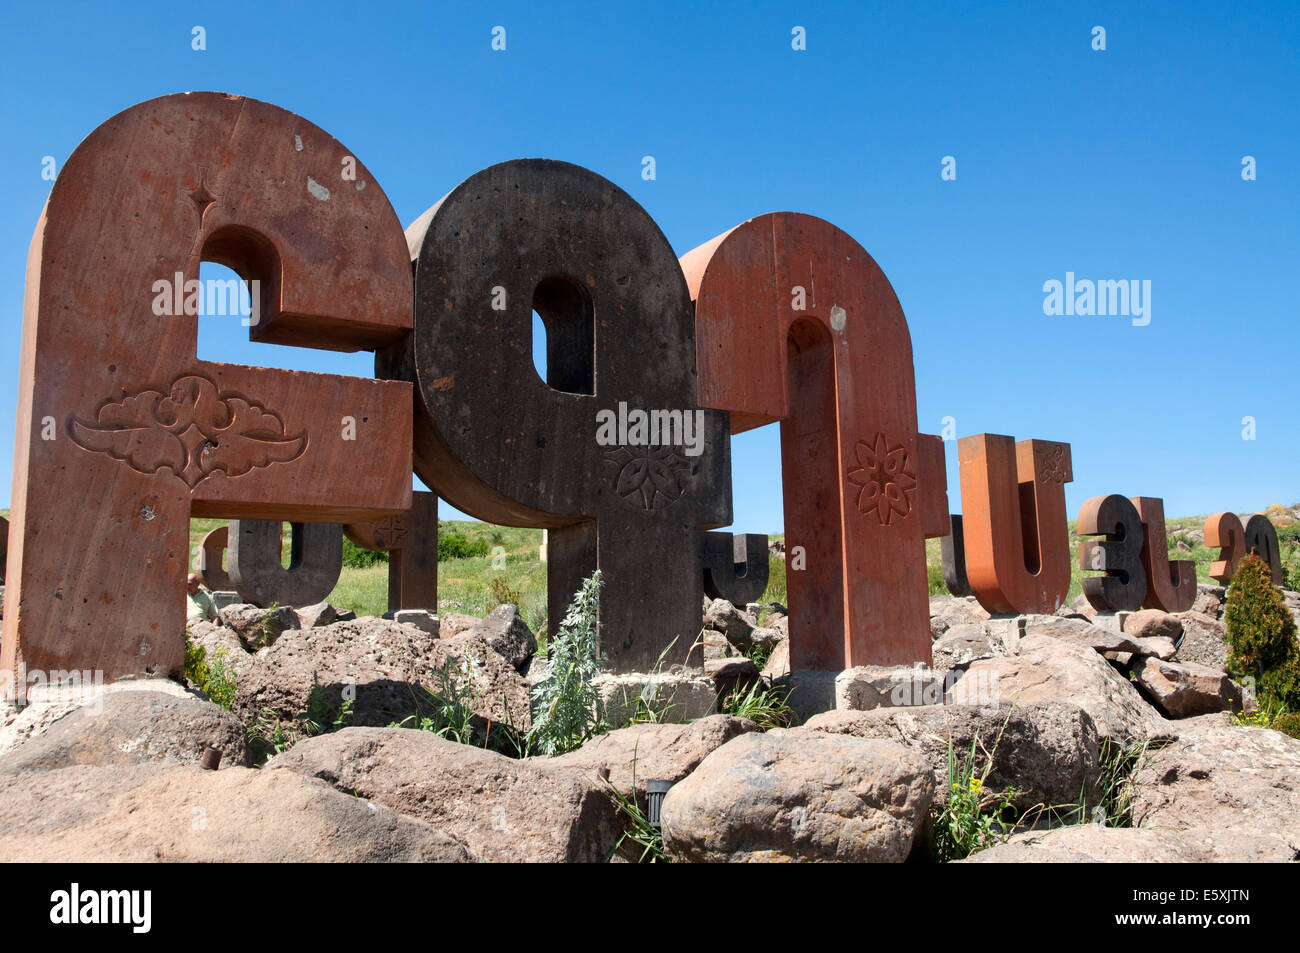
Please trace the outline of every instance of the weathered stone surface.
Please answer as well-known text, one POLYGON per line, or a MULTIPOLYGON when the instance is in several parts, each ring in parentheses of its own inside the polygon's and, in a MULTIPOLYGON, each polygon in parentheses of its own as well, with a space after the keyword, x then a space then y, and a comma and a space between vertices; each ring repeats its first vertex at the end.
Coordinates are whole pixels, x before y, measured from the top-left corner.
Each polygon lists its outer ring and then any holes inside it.
POLYGON ((1141 656, 1152 655, 1164 659, 1173 659, 1175 652, 1174 644, 1169 638, 1154 636, 1143 638, 1119 626, 1113 627, 1097 625, 1078 618, 1057 616, 1032 615, 1024 617, 1024 635, 1047 636, 1087 646, 1100 653, 1118 652, 1141 656))
POLYGON ((351 350, 382 347, 412 328, 411 274, 402 228, 383 191, 356 154, 307 120, 267 103, 217 92, 194 92, 149 99, 114 116, 85 138, 58 170, 31 246, 18 390, 21 404, 58 416, 60 440, 39 440, 42 416, 22 413, 16 436, 8 603, 0 649, 0 668, 103 670, 106 680, 144 673, 178 677, 183 667, 186 571, 190 517, 376 519, 410 504, 412 391, 408 383, 209 362, 196 356, 195 318, 184 297, 203 257, 264 280, 265 306, 250 333, 260 342, 351 350), (352 162, 365 191, 353 191, 346 202, 318 200, 305 186, 307 178, 337 182, 341 163, 352 162), (126 163, 153 171, 103 189, 103 171, 126 163), (329 439, 344 412, 361 422, 352 441, 329 439), (165 313, 150 316, 147 295, 163 281, 165 313))
POLYGON ((1168 556, 1168 539, 1165 525, 1163 499, 1134 496, 1131 500, 1139 515, 1144 533, 1144 543, 1141 555, 1142 568, 1147 578, 1147 592, 1142 606, 1173 613, 1189 609, 1196 596, 1196 564, 1189 560, 1169 561, 1168 556))
POLYGON ((509 663, 478 637, 468 633, 453 639, 439 639, 412 626, 368 617, 329 626, 286 632, 268 649, 260 653, 238 681, 235 709, 248 718, 269 709, 283 727, 292 728, 295 717, 306 710, 314 684, 319 684, 322 700, 331 712, 339 711, 345 688, 355 693, 351 725, 384 726, 430 709, 427 691, 446 691, 442 673, 460 684, 462 697, 473 698, 473 707, 482 717, 526 731, 531 724, 527 683, 509 663))
POLYGON ((229 711, 197 697, 181 697, 162 691, 137 690, 104 693, 103 697, 68 714, 12 752, 0 758, 0 775, 27 771, 44 771, 76 765, 123 765, 156 762, 197 766, 207 746, 222 750, 224 765, 251 765, 243 722, 229 711))
POLYGON ((731 603, 723 599, 714 599, 704 615, 703 622, 704 628, 721 632, 736 649, 743 654, 748 653, 753 645, 752 634, 755 623, 731 603))
POLYGON ((327 523, 291 523, 291 554, 289 568, 282 566, 282 523, 278 520, 232 520, 229 524, 229 575, 234 587, 249 602, 259 606, 307 606, 324 601, 336 586, 342 567, 342 525, 327 523))
POLYGON ((436 637, 440 637, 440 620, 436 615, 425 609, 397 609, 390 614, 386 613, 384 617, 401 624, 413 625, 423 631, 436 637))
POLYGON ((536 637, 522 617, 516 605, 504 604, 496 607, 476 626, 469 631, 482 638, 517 669, 522 671, 537 649, 536 637))
POLYGON ((700 537, 703 589, 706 597, 725 599, 736 605, 746 605, 759 598, 767 586, 769 572, 768 541, 765 534, 734 534, 723 532, 702 532, 700 537))
POLYGON ((203 621, 189 623, 187 633, 190 640, 203 647, 210 665, 217 661, 238 680, 254 658, 232 629, 218 623, 203 621))
POLYGON ((81 766, 7 776, 0 780, 0 861, 87 862, 437 862, 464 862, 474 859, 461 843, 427 823, 331 788, 322 782, 285 771, 263 771, 223 766, 219 771, 157 764, 101 767, 81 766))
POLYGON ((1146 658, 1134 662, 1129 669, 1136 682, 1147 694, 1165 715, 1171 718, 1181 718, 1223 711, 1241 712, 1243 703, 1242 688, 1220 670, 1190 662, 1175 662, 1146 658))
POLYGON ((1227 587, 1215 585, 1198 585, 1196 598, 1189 611, 1210 617, 1217 620, 1221 620, 1226 605, 1227 587))
POLYGON ((1288 862, 1300 859, 1300 742, 1273 730, 1232 725, 1230 716, 1218 713, 1177 722, 1177 741, 1148 754, 1136 771, 1133 795, 1134 825, 1177 831, 1191 844, 1206 851, 1212 860, 1238 862, 1288 862))
POLYGON ((992 613, 1053 613, 1065 600, 1071 577, 1064 485, 1072 481, 1070 444, 1039 440, 1016 441, 1010 436, 985 433, 964 437, 958 441, 967 580, 977 600, 992 613), (1033 483, 1031 495, 1021 491, 1022 485, 1033 483), (1026 524, 1036 525, 1038 533, 1024 532, 1026 524), (1036 551, 1025 552, 1031 541, 1036 551), (1037 573, 1026 567, 1037 565, 1037 573))
POLYGON ((1228 648, 1226 638, 1226 628, 1223 622, 1212 616, 1195 612, 1188 612, 1180 615, 1179 619, 1183 627, 1183 637, 1178 649, 1177 658, 1181 661, 1190 662, 1226 672, 1228 648))
POLYGON ((932 772, 923 759, 903 746, 883 741, 779 730, 741 735, 709 754, 694 772, 667 792, 660 814, 666 848, 676 857, 696 861, 798 861, 901 862, 909 856, 926 817, 935 790, 932 772))
POLYGON ((439 616, 438 636, 443 639, 449 639, 468 631, 480 624, 484 620, 475 616, 459 613, 444 613, 439 616))
MULTIPOLYGON (((769 655, 781 641, 787 641, 787 626, 783 624, 779 626, 755 626, 750 633, 751 643, 756 649, 769 655)), ((777 622, 786 622, 785 617, 780 617, 777 622)))
POLYGON ((1091 715, 1101 736, 1127 743, 1168 734, 1169 726, 1141 696, 1133 685, 1116 671, 1095 651, 1087 646, 1043 635, 1033 635, 1021 640, 1016 655, 972 662, 962 677, 951 687, 951 701, 955 704, 982 704, 1009 702, 1022 706, 1039 702, 1058 701, 1075 703, 1091 715))
POLYGON ((789 643, 788 639, 782 639, 773 648, 761 672, 763 678, 774 679, 783 678, 790 674, 790 666, 789 643))
POLYGON ((941 594, 931 595, 929 601, 930 623, 932 639, 938 639, 950 629, 959 625, 980 623, 990 618, 990 613, 981 606, 973 596, 961 597, 941 594))
POLYGON ((434 614, 438 608, 437 588, 438 542, 438 504, 436 494, 424 491, 413 491, 410 508, 403 513, 374 522, 344 525, 344 533, 353 543, 363 548, 388 554, 388 612, 405 609, 422 609, 434 614))
POLYGON ((914 372, 907 322, 885 275, 862 247, 844 232, 819 218, 786 212, 758 216, 682 256, 681 265, 694 300, 701 403, 728 411, 733 433, 780 420, 786 537, 807 562, 786 573, 790 603, 797 607, 790 626, 791 668, 839 671, 851 666, 928 663, 924 539, 949 532, 943 441, 917 432, 914 372), (843 319, 871 314, 860 335, 845 333, 843 319), (791 308, 791 289, 808 296, 807 307, 791 308))
POLYGON ((659 715, 661 721, 680 722, 707 716, 715 712, 717 698, 713 679, 702 672, 689 670, 681 673, 664 672, 655 674, 629 673, 602 673, 594 678, 594 684, 601 697, 608 724, 622 727, 637 714, 639 700, 659 715))
POLYGON ((827 712, 810 719, 801 730, 887 740, 900 744, 922 757, 933 771, 937 801, 947 800, 949 748, 959 763, 969 759, 972 745, 977 745, 977 764, 982 768, 989 752, 993 763, 985 784, 993 792, 1015 787, 1014 805, 1022 811, 1039 806, 1056 807, 1076 804, 1082 793, 1095 805, 1099 775, 1099 737, 1093 718, 1077 705, 1057 701, 1019 706, 944 705, 854 712, 846 711, 827 712))
POLYGON ((1176 642, 1183 632, 1183 625, 1177 616, 1161 610, 1148 608, 1130 614, 1125 620, 1123 628, 1126 633, 1138 638, 1146 638, 1157 637, 1176 642))
POLYGON ((297 630, 302 627, 298 614, 292 606, 285 605, 274 608, 264 608, 245 603, 226 607, 219 612, 218 620, 221 625, 233 631, 247 651, 256 651, 274 644, 285 631, 297 630))
POLYGON ((1212 858, 1203 850, 1173 831, 1130 828, 1115 828, 1087 824, 1046 831, 1032 831, 1014 835, 1006 842, 975 854, 959 863, 1204 863, 1212 858))
POLYGON ((725 658, 706 660, 704 666, 705 674, 713 680, 715 693, 719 699, 724 699, 735 691, 746 692, 761 680, 758 666, 749 658, 725 658))
POLYGON ((608 781, 627 797, 635 793, 641 804, 645 805, 646 781, 652 779, 678 782, 692 772, 706 756, 733 738, 757 729, 751 721, 724 715, 712 715, 687 724, 640 724, 599 735, 574 751, 555 757, 531 759, 544 766, 574 772, 590 780, 597 780, 602 770, 608 770, 608 781))
POLYGON ((933 667, 936 672, 944 673, 978 658, 990 657, 1006 653, 999 639, 995 642, 984 623, 960 623, 945 630, 932 645, 933 667))
POLYGON ((329 625, 342 620, 342 613, 334 606, 327 602, 320 602, 312 605, 296 609, 295 612, 299 621, 298 628, 309 628, 329 625))
POLYGON ((650 671, 663 654, 665 667, 684 663, 698 629, 703 580, 698 537, 701 525, 725 526, 732 522, 727 414, 700 407, 693 308, 680 265, 660 228, 626 192, 591 171, 564 162, 521 158, 485 168, 457 186, 410 226, 407 233, 414 266, 416 328, 386 377, 413 381, 417 389, 414 470, 430 489, 482 520, 547 527, 548 617, 557 628, 581 580, 600 568, 605 584, 599 594, 604 646, 613 672, 650 671), (539 378, 523 340, 530 339, 534 311, 549 328, 546 380, 539 378), (661 433, 659 416, 648 422, 653 437, 629 428, 628 420, 662 408, 675 415, 674 433, 661 433), (510 290, 493 311, 493 287, 510 290))
POLYGON ((1080 569, 1085 573, 1099 571, 1101 576, 1083 575, 1082 582, 1085 598, 1100 611, 1131 612, 1140 609, 1148 593, 1148 581, 1144 564, 1145 528, 1136 506, 1128 498, 1118 494, 1088 498, 1082 505, 1076 520, 1076 532, 1080 538, 1078 546, 1080 569))
POLYGON ((941 704, 943 697, 942 676, 923 666, 860 666, 840 672, 835 679, 835 708, 841 710, 864 711, 880 708, 941 704))
POLYGON ((703 652, 703 659, 707 661, 713 659, 738 658, 743 657, 739 651, 733 646, 723 633, 708 629, 703 629, 700 636, 703 652))
POLYGON ((344 793, 359 795, 426 822, 463 842, 480 860, 510 862, 599 862, 608 859, 621 830, 612 803, 597 784, 574 773, 548 768, 541 759, 515 760, 487 750, 451 742, 429 733, 410 729, 348 728, 304 741, 270 761, 264 771, 273 775, 291 771, 323 780, 344 793))
POLYGON ((794 669, 780 679, 778 684, 786 691, 786 701, 800 723, 817 714, 836 709, 836 680, 840 672, 831 671, 794 669))
POLYGON ((195 699, 198 695, 178 682, 163 678, 129 678, 102 685, 90 684, 73 689, 56 689, 52 691, 39 691, 33 687, 29 696, 29 703, 23 707, 0 703, 0 754, 11 751, 44 732, 59 720, 85 706, 97 711, 103 698, 114 693, 144 691, 159 693, 187 700, 195 699))

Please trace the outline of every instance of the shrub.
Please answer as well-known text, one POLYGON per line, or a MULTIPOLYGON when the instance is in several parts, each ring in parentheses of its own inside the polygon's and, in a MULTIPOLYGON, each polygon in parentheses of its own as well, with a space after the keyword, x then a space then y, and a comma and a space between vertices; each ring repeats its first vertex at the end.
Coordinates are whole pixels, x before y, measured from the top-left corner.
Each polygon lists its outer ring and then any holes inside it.
POLYGON ((488 541, 480 538, 472 540, 464 534, 459 532, 448 532, 439 534, 438 547, 438 556, 440 561, 450 559, 480 557, 488 555, 490 548, 488 541))
POLYGON ((387 563, 389 558, 387 553, 368 550, 358 546, 349 539, 343 538, 342 566, 353 568, 364 568, 381 563, 387 563))
POLYGON ((222 649, 215 652, 212 659, 208 659, 206 649, 201 645, 190 640, 187 633, 183 675, 213 702, 228 710, 233 711, 237 685, 235 678, 226 663, 227 650, 222 649))
POLYGON ((1282 732, 1293 738, 1300 739, 1300 712, 1292 712, 1287 714, 1279 716, 1273 720, 1272 725, 1274 729, 1282 732))
POLYGON ((548 639, 548 675, 533 690, 534 725, 530 737, 530 748, 546 755, 560 754, 578 747, 604 728, 605 718, 602 702, 593 681, 605 662, 600 647, 597 618, 601 574, 598 570, 583 582, 557 632, 548 639))
POLYGON ((1241 561, 1229 588, 1224 618, 1229 646, 1227 665, 1230 674, 1237 679, 1254 679, 1260 704, 1276 704, 1292 709, 1300 708, 1300 647, 1297 643, 1297 628, 1279 590, 1272 585, 1269 565, 1256 555, 1248 555, 1241 561))
POLYGON ((490 588, 495 605, 509 604, 519 606, 522 598, 520 588, 511 587, 504 576, 496 576, 491 581, 490 588))

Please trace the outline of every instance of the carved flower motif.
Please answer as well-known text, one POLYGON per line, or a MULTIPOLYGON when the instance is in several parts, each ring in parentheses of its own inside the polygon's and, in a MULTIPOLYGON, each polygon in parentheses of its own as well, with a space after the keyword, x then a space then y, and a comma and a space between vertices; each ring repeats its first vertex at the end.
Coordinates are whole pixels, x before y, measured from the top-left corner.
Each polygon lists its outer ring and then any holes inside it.
POLYGON ((1035 447, 1035 464, 1039 478, 1045 482, 1051 482, 1062 484, 1067 483, 1067 461, 1068 445, 1059 443, 1050 443, 1045 446, 1040 444, 1035 447))
POLYGON ((861 487, 857 500, 858 509, 864 514, 874 514, 882 525, 889 525, 895 513, 901 518, 906 517, 913 507, 913 499, 917 482, 904 446, 900 445, 891 446, 883 433, 877 433, 871 443, 858 440, 855 450, 858 466, 848 472, 848 479, 861 487))
POLYGON ((645 510, 657 510, 680 498, 686 486, 690 471, 690 463, 676 448, 669 446, 617 447, 607 452, 608 460, 620 466, 615 485, 616 493, 625 500, 645 510))
POLYGON ((72 441, 85 450, 107 455, 146 475, 168 469, 191 489, 218 469, 232 478, 276 462, 286 462, 301 456, 307 444, 306 435, 286 436, 281 417, 239 396, 218 393, 215 383, 205 378, 191 375, 178 378, 167 393, 151 390, 103 404, 90 424, 73 417, 68 426, 72 441))

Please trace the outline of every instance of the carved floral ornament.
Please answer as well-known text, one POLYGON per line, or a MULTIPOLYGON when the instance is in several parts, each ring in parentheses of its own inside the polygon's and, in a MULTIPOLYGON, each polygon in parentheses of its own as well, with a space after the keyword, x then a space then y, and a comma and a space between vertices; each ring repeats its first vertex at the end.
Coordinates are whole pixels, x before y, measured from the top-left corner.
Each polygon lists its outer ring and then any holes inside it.
POLYGON ((215 382, 194 374, 177 377, 167 394, 153 389, 102 404, 91 423, 72 417, 67 428, 73 442, 87 452, 106 454, 144 475, 168 470, 192 489, 217 470, 232 478, 278 462, 289 462, 301 456, 307 445, 307 434, 288 436, 279 415, 233 393, 219 393, 215 382))
POLYGON ((874 515, 882 525, 890 525, 894 515, 904 519, 913 509, 917 480, 905 447, 900 444, 891 444, 885 434, 877 432, 870 443, 860 440, 856 443, 855 452, 858 467, 848 470, 848 480, 860 487, 857 498, 857 508, 865 515, 874 515))

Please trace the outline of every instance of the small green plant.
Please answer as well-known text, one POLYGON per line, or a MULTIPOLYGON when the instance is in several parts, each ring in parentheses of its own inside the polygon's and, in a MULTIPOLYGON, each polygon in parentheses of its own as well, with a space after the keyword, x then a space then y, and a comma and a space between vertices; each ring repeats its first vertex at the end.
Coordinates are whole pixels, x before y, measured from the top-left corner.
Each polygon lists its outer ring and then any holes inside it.
POLYGON ((1270 567, 1260 558, 1252 553, 1241 560, 1229 587, 1224 617, 1229 648, 1227 660, 1228 671, 1236 680, 1253 679, 1261 705, 1280 705, 1292 710, 1300 708, 1300 646, 1297 642, 1296 625, 1279 590, 1272 584, 1270 567))
POLYGON ((745 692, 734 691, 724 699, 720 707, 721 713, 748 719, 756 724, 760 731, 793 725, 797 720, 795 712, 787 703, 788 691, 780 687, 768 686, 756 679, 745 692))
POLYGON ((931 563, 927 563, 927 573, 928 591, 929 595, 942 594, 947 594, 948 590, 943 577, 941 564, 931 563))
POLYGON ((296 714, 287 728, 276 711, 268 707, 261 708, 245 725, 247 739, 254 752, 256 762, 259 766, 270 757, 284 752, 301 740, 339 730, 347 726, 354 713, 354 701, 350 698, 342 698, 337 707, 331 705, 324 688, 314 679, 303 710, 296 714))
POLYGON ((1300 712, 1289 712, 1273 719, 1271 726, 1273 729, 1281 732, 1293 738, 1300 739, 1300 712))
POLYGON ((205 647, 191 640, 187 634, 183 675, 212 701, 225 709, 233 711, 237 686, 235 677, 228 663, 228 649, 217 649, 209 661, 205 647))
POLYGON ((545 755, 559 754, 576 748, 605 727, 604 705, 593 681, 604 666, 597 621, 601 575, 599 569, 582 583, 571 604, 558 632, 550 636, 548 642, 548 672, 546 678, 535 686, 532 693, 533 709, 536 714, 529 740, 529 748, 545 755))
POLYGON ((997 733, 992 750, 986 750, 977 735, 972 742, 969 754, 959 759, 950 737, 948 747, 947 796, 943 802, 932 807, 933 850, 937 860, 944 863, 961 859, 1005 841, 1012 833, 1012 825, 1002 819, 1011 810, 1016 788, 1010 787, 1001 792, 986 791, 985 783, 992 769, 995 754, 1010 714, 997 733), (982 770, 976 767, 981 754, 984 761, 982 770))
POLYGON ((491 581, 490 586, 492 598, 496 605, 509 604, 519 606, 522 600, 521 591, 518 587, 512 587, 504 576, 495 576, 491 581))
POLYGON ((664 846, 661 831, 653 826, 636 798, 636 779, 637 749, 635 746, 632 767, 632 798, 627 797, 606 777, 600 778, 607 795, 619 813, 624 817, 626 826, 611 852, 611 857, 622 853, 625 844, 636 845, 628 851, 640 850, 635 857, 636 863, 666 863, 670 861, 664 846))
POLYGON ((422 698, 412 698, 420 713, 409 715, 400 722, 391 723, 388 727, 407 727, 429 732, 456 743, 491 749, 510 756, 523 757, 528 754, 526 741, 512 724, 492 721, 482 715, 484 695, 475 683, 475 672, 480 664, 471 655, 459 659, 449 658, 432 674, 436 687, 433 691, 424 690, 422 698))

